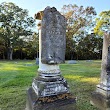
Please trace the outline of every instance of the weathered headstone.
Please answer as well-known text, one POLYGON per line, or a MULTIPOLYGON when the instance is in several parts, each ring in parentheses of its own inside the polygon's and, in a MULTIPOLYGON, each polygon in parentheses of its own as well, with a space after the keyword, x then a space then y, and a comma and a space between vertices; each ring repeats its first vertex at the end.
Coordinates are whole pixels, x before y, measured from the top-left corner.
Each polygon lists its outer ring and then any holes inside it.
POLYGON ((42 20, 42 24, 41 31, 42 29, 41 36, 42 42, 41 59, 42 63, 49 64, 56 64, 63 63, 65 60, 65 53, 66 41, 65 37, 66 33, 66 21, 64 17, 64 16, 61 15, 56 9, 57 8, 53 8, 51 9, 47 7, 47 8, 48 9, 44 10, 44 14, 42 20))
POLYGON ((39 62, 38 77, 33 80, 32 86, 27 92, 27 96, 28 96, 26 108, 28 110, 76 110, 75 105, 76 100, 75 99, 69 91, 69 87, 67 83, 67 82, 61 75, 60 69, 58 64, 61 63, 63 63, 65 60, 65 54, 66 42, 65 38, 66 30, 66 19, 53 7, 54 8, 46 7, 45 10, 36 14, 35 13, 35 18, 38 19, 42 20, 41 23, 38 24, 39 32, 39 62))
POLYGON ((98 85, 97 86, 96 91, 92 93, 91 98, 91 104, 95 105, 97 107, 102 110, 110 110, 110 31, 109 33, 105 33, 103 41, 103 46, 102 61, 101 76, 100 84, 98 85))

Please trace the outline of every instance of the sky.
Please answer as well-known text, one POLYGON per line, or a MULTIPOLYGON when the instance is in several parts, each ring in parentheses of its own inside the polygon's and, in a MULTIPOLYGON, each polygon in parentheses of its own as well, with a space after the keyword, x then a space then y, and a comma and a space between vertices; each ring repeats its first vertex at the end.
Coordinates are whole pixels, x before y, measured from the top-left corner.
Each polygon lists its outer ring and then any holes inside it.
POLYGON ((93 6, 98 14, 103 11, 108 10, 110 10, 110 0, 0 0, 0 3, 5 2, 12 2, 19 6, 20 7, 24 9, 28 9, 29 13, 30 16, 34 17, 34 14, 38 12, 39 11, 41 11, 45 9, 45 7, 49 6, 52 7, 56 7, 58 11, 59 10, 60 11, 63 6, 64 5, 73 4, 77 4, 78 6, 82 6, 81 5, 85 7, 89 6, 93 6))

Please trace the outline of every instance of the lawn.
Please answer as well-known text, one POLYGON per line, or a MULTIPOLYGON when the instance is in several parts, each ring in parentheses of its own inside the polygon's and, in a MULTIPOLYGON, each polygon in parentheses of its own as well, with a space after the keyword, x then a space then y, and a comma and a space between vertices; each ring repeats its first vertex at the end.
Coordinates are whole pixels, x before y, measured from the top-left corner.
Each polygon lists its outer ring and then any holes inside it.
MULTIPOLYGON (((37 74, 38 65, 35 64, 35 61, 30 60, 25 60, 23 61, 0 61, 0 106, 1 110, 23 110, 25 109, 26 101, 26 91, 31 85, 33 79, 37 74)), ((98 110, 97 108, 93 107, 90 103, 90 96, 91 92, 95 90, 96 86, 99 82, 100 73, 101 63, 100 61, 87 62, 85 61, 80 61, 76 64, 61 64, 60 66, 62 74, 67 80, 70 87, 70 90, 72 94, 76 97, 77 97, 77 109, 80 110, 98 110)))

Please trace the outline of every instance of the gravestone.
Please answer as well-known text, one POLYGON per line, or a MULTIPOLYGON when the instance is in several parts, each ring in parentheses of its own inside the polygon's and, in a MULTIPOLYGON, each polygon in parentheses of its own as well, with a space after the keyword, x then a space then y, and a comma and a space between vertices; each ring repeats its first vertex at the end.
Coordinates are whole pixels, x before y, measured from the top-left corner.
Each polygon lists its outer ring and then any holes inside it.
POLYGON ((110 110, 110 32, 104 34, 103 45, 102 61, 101 76, 100 83, 98 86, 97 84, 96 91, 91 94, 91 102, 90 100, 91 104, 92 104, 97 107, 101 110, 110 110))
POLYGON ((41 31, 42 29, 41 36, 42 44, 41 57, 42 57, 41 59, 42 63, 49 64, 56 64, 63 63, 65 60, 65 53, 66 41, 65 37, 66 33, 66 19, 55 9, 57 8, 51 8, 53 9, 47 8, 48 9, 44 10, 44 14, 42 20, 42 24, 41 31))
POLYGON ((69 91, 69 87, 66 80, 61 74, 60 67, 59 69, 59 64, 64 62, 65 60, 66 38, 65 40, 66 28, 66 21, 65 17, 60 14, 53 6, 53 8, 47 7, 44 11, 38 12, 35 16, 36 19, 40 19, 42 23, 38 23, 39 35, 39 62, 38 77, 33 80, 32 87, 28 89, 27 94, 27 99, 26 110, 76 110, 76 106, 75 104, 76 100, 73 96, 69 91))
POLYGON ((77 64, 77 61, 75 60, 70 60, 69 59, 68 64, 77 64))
POLYGON ((36 58, 36 63, 38 66, 39 62, 39 58, 36 58))

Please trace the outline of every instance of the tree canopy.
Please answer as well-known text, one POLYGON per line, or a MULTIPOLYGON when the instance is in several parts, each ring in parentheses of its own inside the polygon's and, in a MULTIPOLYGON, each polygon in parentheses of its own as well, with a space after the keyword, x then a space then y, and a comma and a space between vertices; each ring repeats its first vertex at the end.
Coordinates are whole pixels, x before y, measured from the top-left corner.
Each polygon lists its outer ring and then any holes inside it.
MULTIPOLYGON (((98 18, 96 18, 96 12, 94 8, 91 6, 86 7, 69 4, 70 5, 64 5, 61 10, 61 13, 65 16, 67 20, 66 39, 66 59, 99 59, 101 58, 102 46, 102 39, 103 31, 109 30, 110 28, 110 10, 101 12, 98 18), (93 34, 91 30, 95 29, 93 34), (95 17, 96 19, 96 21, 95 22, 95 17)), ((24 9, 21 8, 13 3, 9 2, 10 3, 4 2, 0 4, 0 59, 8 59, 12 60, 13 58, 16 59, 32 59, 36 57, 38 57, 38 51, 39 53, 38 47, 39 41, 38 37, 38 33, 34 32, 35 26, 35 20, 31 17, 28 14, 28 10, 24 9)))
POLYGON ((29 17, 28 12, 26 9, 23 9, 13 3, 9 2, 11 3, 8 3, 4 2, 0 4, 0 27, 1 25, 0 30, 0 38, 1 36, 3 40, 4 38, 5 45, 7 52, 7 58, 12 60, 14 46, 15 48, 19 43, 20 41, 21 43, 22 36, 28 37, 26 36, 32 35, 33 32, 32 29, 35 25, 35 20, 31 17, 29 17))
POLYGON ((84 8, 83 6, 77 6, 76 4, 74 5, 70 4, 68 5, 64 5, 62 9, 62 14, 66 17, 67 21, 67 32, 68 30, 71 35, 72 33, 72 36, 77 36, 75 35, 80 34, 81 31, 85 29, 87 29, 87 27, 91 25, 93 19, 96 15, 96 11, 95 10, 92 6, 84 8))
POLYGON ((103 11, 100 13, 98 18, 96 18, 96 25, 94 29, 94 33, 101 36, 103 35, 104 31, 110 31, 110 10, 106 11, 103 11))
POLYGON ((75 53, 71 51, 75 51, 76 43, 75 45, 75 41, 77 43, 74 39, 73 41, 73 38, 78 38, 79 40, 81 35, 82 36, 83 34, 83 37, 86 36, 85 34, 89 33, 87 32, 90 31, 90 27, 92 27, 92 22, 96 15, 96 12, 94 8, 90 6, 91 7, 85 7, 85 8, 82 6, 77 6, 76 4, 74 5, 70 4, 68 5, 64 5, 61 12, 66 18, 67 20, 67 25, 66 40, 67 38, 66 42, 67 46, 66 44, 67 49, 66 53, 71 54, 75 53))

